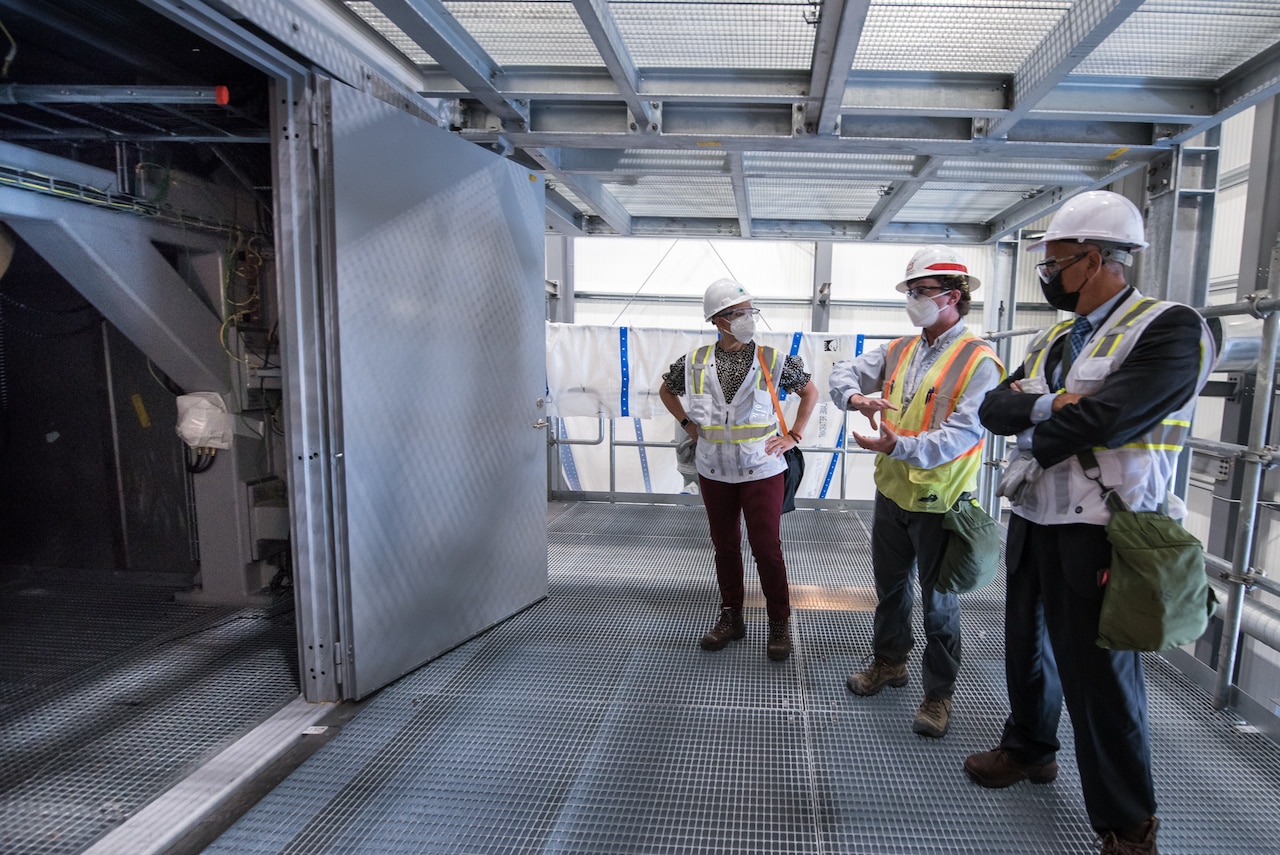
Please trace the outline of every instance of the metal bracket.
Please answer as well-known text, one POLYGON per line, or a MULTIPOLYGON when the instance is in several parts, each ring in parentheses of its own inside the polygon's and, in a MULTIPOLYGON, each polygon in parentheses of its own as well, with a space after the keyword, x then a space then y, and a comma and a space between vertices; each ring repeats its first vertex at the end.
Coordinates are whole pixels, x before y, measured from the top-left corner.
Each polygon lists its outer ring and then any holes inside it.
POLYGON ((633 133, 642 134, 660 134, 662 129, 662 101, 652 101, 648 103, 649 111, 647 120, 644 116, 637 116, 628 108, 627 115, 628 130, 633 133))
POLYGON ((1170 192, 1175 189, 1174 162, 1174 156, 1171 152, 1162 155, 1148 166, 1147 189, 1149 197, 1155 198, 1170 192))
POLYGON ((1255 318, 1262 320, 1271 312, 1265 312, 1258 309, 1257 304, 1259 301, 1267 299, 1269 296, 1268 292, 1255 292, 1245 295, 1244 299, 1249 305, 1249 314, 1255 318))
POLYGON ((808 121, 806 106, 804 102, 795 102, 792 108, 792 138, 809 136, 814 133, 814 128, 808 121))

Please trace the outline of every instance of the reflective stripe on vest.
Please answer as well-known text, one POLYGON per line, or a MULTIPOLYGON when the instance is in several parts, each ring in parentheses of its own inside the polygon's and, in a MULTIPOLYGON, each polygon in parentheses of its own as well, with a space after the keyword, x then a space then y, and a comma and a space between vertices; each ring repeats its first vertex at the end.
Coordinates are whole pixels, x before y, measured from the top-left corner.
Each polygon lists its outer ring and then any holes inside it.
MULTIPOLYGON (((776 431, 776 422, 772 420, 763 423, 723 424, 702 424, 699 428, 699 438, 714 443, 744 443, 766 438, 776 431)), ((691 363, 692 381, 691 391, 696 394, 706 394, 706 379, 715 345, 707 345, 694 351, 691 363)), ((770 366, 770 371, 774 376, 778 376, 779 353, 776 349, 758 344, 770 366)), ((756 368, 754 360, 752 364, 756 377, 755 387, 759 390, 768 391, 763 372, 756 368)), ((724 401, 726 409, 732 408, 731 401, 724 401)))
MULTIPOLYGON (((1104 334, 1098 337, 1081 352, 1081 358, 1113 358, 1125 344, 1125 356, 1130 346, 1130 339, 1124 338, 1136 330, 1140 334, 1159 312, 1148 318, 1148 314, 1160 304, 1156 299, 1142 297, 1126 308, 1123 315, 1111 326, 1104 322, 1104 334)), ((1134 449, 1180 452, 1190 431, 1190 421, 1179 412, 1171 414, 1146 434, 1120 447, 1134 449)), ((1067 320, 1054 326, 1033 343, 1026 360, 1028 377, 1043 376, 1045 358, 1050 347, 1056 339, 1069 331, 1074 320, 1067 320)), ((1102 451, 1104 447, 1099 446, 1094 451, 1102 451)))
MULTIPOLYGON (((924 375, 920 389, 928 389, 923 396, 917 391, 910 404, 902 408, 905 387, 905 374, 920 343, 919 337, 896 339, 886 348, 886 379, 884 397, 898 407, 896 418, 892 409, 879 413, 886 424, 902 436, 914 436, 938 428, 954 411, 960 395, 967 386, 981 360, 997 358, 986 342, 966 330, 942 352, 938 360, 924 375)), ((882 454, 876 455, 875 480, 880 492, 907 511, 942 513, 949 509, 963 492, 975 488, 985 438, 958 457, 928 471, 882 454)))
MULTIPOLYGON (((1141 436, 1121 447, 1093 449, 1108 485, 1113 486, 1125 503, 1135 511, 1154 510, 1169 498, 1168 486, 1176 470, 1178 455, 1189 432, 1197 394, 1212 371, 1213 343, 1207 327, 1200 323, 1200 369, 1194 393, 1187 402, 1141 436)), ((1014 513, 1034 523, 1048 525, 1085 523, 1104 526, 1111 516, 1098 484, 1085 475, 1075 455, 1049 467, 1013 504, 1014 513)), ((1065 383, 1067 391, 1085 394, 1105 383, 1107 376, 1121 367, 1151 323, 1174 304, 1152 300, 1134 292, 1122 300, 1069 370, 1065 383)), ((1055 326, 1037 339, 1035 353, 1029 351, 1023 366, 1027 379, 1044 379, 1045 351, 1070 330, 1071 320, 1055 326)), ((1016 460, 1031 452, 1014 448, 1011 459, 1016 460)))

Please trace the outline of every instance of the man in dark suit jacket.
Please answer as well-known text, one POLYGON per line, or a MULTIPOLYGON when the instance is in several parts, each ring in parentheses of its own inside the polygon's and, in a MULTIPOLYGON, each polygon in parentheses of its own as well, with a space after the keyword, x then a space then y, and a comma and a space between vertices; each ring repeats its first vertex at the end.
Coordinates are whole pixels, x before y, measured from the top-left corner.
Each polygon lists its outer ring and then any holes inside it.
POLYGON ((1154 510, 1170 499, 1169 515, 1181 518, 1186 508, 1167 492, 1196 402, 1214 359, 1213 341, 1200 315, 1188 306, 1144 298, 1124 280, 1131 254, 1146 247, 1140 213, 1128 199, 1105 190, 1077 195, 1054 217, 1042 243, 1046 259, 1038 265, 1046 300, 1075 316, 1037 336, 1021 366, 985 398, 978 415, 988 430, 1018 438, 1000 488, 1012 506, 1007 542, 1006 673, 1010 710, 999 747, 966 758, 965 772, 983 787, 1002 788, 1024 780, 1044 784, 1056 778, 1057 727, 1064 697, 1071 716, 1085 805, 1105 855, 1156 855, 1157 820, 1140 653, 1104 649, 1096 644, 1102 597, 1111 555, 1104 528, 1110 514, 1099 482, 1116 491, 1132 510, 1154 510), (1076 454, 1093 452, 1098 468, 1082 466, 1076 454))

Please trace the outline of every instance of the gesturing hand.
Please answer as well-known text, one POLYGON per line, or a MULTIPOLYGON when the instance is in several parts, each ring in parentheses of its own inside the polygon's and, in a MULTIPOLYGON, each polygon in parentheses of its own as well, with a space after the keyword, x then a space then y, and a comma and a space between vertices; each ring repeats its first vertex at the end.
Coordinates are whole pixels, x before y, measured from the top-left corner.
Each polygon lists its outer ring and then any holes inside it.
POLYGON ((883 398, 870 398, 859 394, 851 395, 848 401, 848 408, 855 410, 868 418, 872 429, 877 429, 877 414, 885 410, 895 410, 899 409, 889 401, 883 398))
POLYGON ((861 448, 885 454, 890 454, 896 446, 897 434, 886 424, 881 421, 879 436, 869 437, 861 435, 855 432, 853 435, 856 442, 861 448))

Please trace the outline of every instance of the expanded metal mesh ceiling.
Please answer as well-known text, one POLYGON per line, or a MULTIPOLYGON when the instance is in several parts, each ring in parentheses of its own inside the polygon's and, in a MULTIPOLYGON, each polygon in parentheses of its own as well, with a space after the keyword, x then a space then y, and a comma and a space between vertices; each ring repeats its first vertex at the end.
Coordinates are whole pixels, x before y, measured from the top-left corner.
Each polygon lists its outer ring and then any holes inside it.
POLYGON ((346 5, 419 67, 426 96, 457 100, 457 133, 549 173, 548 228, 568 234, 764 236, 843 240, 987 242, 1041 217, 1077 191, 1106 186, 1176 152, 1236 113, 1280 90, 1280 3, 1269 0, 587 0, 374 0, 346 5), (427 36, 406 49, 401 28, 427 36))
MULTIPOLYGON (((1225 120, 1280 92, 1280 0, 221 0, 200 2, 307 61, 316 72, 373 92, 421 93, 420 111, 466 139, 546 175, 548 229, 574 235, 754 237, 919 243, 988 243, 1041 219, 1074 194, 1154 169, 1177 177, 1180 148, 1216 145, 1212 131, 1225 120)), ((269 142, 268 101, 251 90, 228 106, 123 103, 118 92, 64 106, 63 92, 0 90, 0 138, 7 140, 269 142)), ((4 19, 19 46, 17 69, 29 74, 37 23, 58 27, 62 35, 34 45, 71 61, 118 39, 104 65, 137 65, 129 83, 145 78, 170 83, 217 82, 234 63, 211 70, 174 30, 194 7, 180 0, 96 4, 89 0, 26 0, 4 19)), ((51 67, 42 83, 97 83, 82 64, 73 75, 51 67)), ((1208 169, 1195 189, 1213 191, 1217 176, 1208 169)), ((1135 179, 1124 188, 1137 195, 1144 184, 1135 179)))
MULTIPOLYGON (((547 176, 547 228, 569 235, 723 236, 910 242, 986 243, 1041 219, 1071 195, 1167 165, 1184 145, 1209 146, 1220 122, 1280 92, 1280 0, 217 0, 197 0, 305 59, 321 74, 380 93, 415 91, 426 99, 419 108, 458 135, 547 176)), ((158 104, 58 106, 17 88, 0 91, 0 138, 268 142, 264 98, 237 102, 218 113, 158 104)), ((187 83, 226 75, 193 72, 172 29, 193 7, 182 0, 103 4, 85 0, 26 0, 4 18, 19 44, 19 69, 31 69, 32 25, 63 15, 64 40, 49 40, 47 49, 72 56, 105 32, 126 42, 118 50, 157 58, 133 77, 187 83)), ((51 72, 41 83, 72 82, 51 72)))

